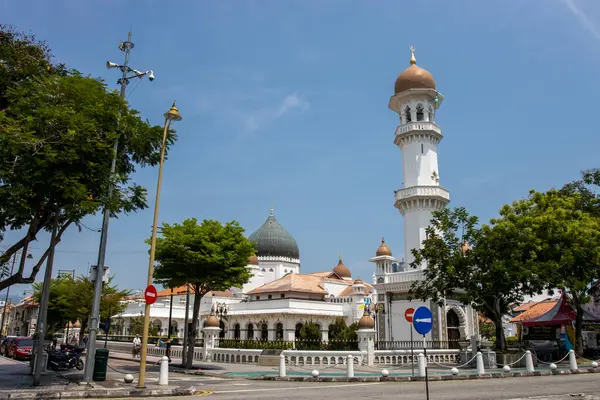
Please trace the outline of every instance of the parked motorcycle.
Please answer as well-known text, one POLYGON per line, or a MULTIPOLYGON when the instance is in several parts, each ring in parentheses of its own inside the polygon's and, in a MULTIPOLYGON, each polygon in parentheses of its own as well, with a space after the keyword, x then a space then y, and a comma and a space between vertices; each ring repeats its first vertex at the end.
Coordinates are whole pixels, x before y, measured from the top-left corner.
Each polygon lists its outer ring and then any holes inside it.
POLYGON ((48 368, 54 370, 66 370, 70 369, 75 368, 79 370, 83 370, 84 366, 84 362, 81 358, 81 354, 84 349, 71 346, 61 346, 61 350, 53 350, 48 353, 48 368))

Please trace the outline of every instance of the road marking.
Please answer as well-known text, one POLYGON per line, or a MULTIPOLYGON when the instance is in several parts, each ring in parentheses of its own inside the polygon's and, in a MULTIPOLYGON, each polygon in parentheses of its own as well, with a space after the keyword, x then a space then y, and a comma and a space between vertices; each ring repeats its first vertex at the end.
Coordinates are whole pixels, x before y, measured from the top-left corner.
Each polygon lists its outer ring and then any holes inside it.
POLYGON ((243 383, 236 383, 238 384, 233 384, 233 386, 248 386, 251 384, 243 383))
POLYGON ((366 386, 382 384, 384 382, 374 382, 370 383, 364 383, 352 384, 340 385, 318 386, 313 385, 311 386, 283 387, 274 388, 256 389, 227 390, 225 391, 214 391, 215 394, 238 393, 259 392, 275 391, 294 390, 307 390, 311 389, 313 390, 317 388, 322 389, 336 388, 347 387, 366 386))

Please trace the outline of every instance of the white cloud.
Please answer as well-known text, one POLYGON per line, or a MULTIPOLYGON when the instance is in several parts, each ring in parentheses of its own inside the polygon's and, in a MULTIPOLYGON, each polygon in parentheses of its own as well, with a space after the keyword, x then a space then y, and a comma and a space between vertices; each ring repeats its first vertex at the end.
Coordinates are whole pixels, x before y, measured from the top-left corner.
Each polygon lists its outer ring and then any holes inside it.
POLYGON ((562 1, 570 12, 576 17, 580 24, 582 28, 592 34, 596 40, 600 41, 600 30, 593 21, 589 19, 579 6, 576 0, 562 0, 562 1))

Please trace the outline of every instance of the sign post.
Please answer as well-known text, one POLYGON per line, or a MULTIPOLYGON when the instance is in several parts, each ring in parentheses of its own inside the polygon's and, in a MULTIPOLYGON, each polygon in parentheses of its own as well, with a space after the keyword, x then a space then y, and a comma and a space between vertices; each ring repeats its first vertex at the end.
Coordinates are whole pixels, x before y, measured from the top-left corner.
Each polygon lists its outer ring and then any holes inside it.
POLYGON ((426 306, 421 306, 414 312, 413 317, 413 324, 415 329, 419 334, 423 335, 423 344, 425 360, 425 372, 426 392, 426 396, 427 400, 429 400, 428 377, 427 355, 426 350, 426 335, 432 330, 433 322, 433 316, 430 310, 426 306))
POLYGON ((414 376, 414 361, 413 340, 413 316, 415 311, 414 308, 409 308, 405 311, 404 316, 406 320, 406 321, 410 323, 410 336, 411 360, 412 376, 414 376))

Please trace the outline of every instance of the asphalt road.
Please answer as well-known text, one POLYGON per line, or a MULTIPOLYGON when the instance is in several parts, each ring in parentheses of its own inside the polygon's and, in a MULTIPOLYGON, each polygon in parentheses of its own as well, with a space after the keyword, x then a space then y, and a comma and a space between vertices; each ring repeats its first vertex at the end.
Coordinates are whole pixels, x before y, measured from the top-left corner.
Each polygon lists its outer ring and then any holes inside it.
MULTIPOLYGON (((424 382, 400 383, 330 383, 254 381, 240 380, 205 381, 197 389, 212 391, 210 395, 201 397, 197 396, 176 397, 176 399, 213 399, 278 400, 359 399, 377 400, 382 399, 425 400, 425 386, 424 382)), ((600 376, 596 374, 583 374, 579 375, 476 380, 472 381, 447 381, 430 383, 430 400, 493 400, 497 399, 516 400, 530 399, 546 400, 600 400, 600 376)))

